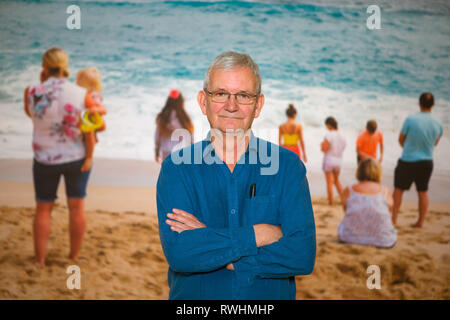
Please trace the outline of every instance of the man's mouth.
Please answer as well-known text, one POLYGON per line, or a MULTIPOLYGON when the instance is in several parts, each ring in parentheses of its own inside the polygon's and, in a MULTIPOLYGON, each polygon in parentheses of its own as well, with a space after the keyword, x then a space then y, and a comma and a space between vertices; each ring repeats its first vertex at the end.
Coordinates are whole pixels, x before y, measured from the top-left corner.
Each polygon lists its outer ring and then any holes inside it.
POLYGON ((244 118, 237 116, 220 115, 219 115, 219 117, 224 118, 232 119, 241 120, 244 118))

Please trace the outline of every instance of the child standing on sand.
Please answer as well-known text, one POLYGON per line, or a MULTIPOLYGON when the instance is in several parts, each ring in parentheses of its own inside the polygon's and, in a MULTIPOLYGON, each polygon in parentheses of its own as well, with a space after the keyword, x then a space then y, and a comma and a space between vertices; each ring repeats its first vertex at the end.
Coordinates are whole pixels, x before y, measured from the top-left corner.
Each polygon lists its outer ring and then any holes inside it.
POLYGON ((346 146, 346 142, 343 136, 338 131, 338 124, 334 117, 328 117, 325 121, 325 125, 328 130, 321 145, 321 149, 324 153, 323 164, 323 169, 326 178, 328 199, 330 205, 333 205, 333 184, 335 185, 341 199, 343 190, 339 180, 339 175, 341 167, 343 152, 346 146))
POLYGON ((170 153, 176 149, 190 145, 193 141, 193 137, 194 127, 192 122, 184 107, 184 99, 180 91, 176 89, 172 89, 167 98, 165 105, 161 111, 157 116, 156 120, 155 141, 155 161, 160 164, 170 153), (178 129, 185 129, 186 135, 172 139, 172 133, 178 129))
POLYGON ((380 156, 378 161, 381 163, 383 158, 384 147, 383 142, 383 136, 380 130, 377 130, 377 122, 374 120, 369 120, 366 125, 366 129, 358 137, 356 143, 357 161, 359 165, 360 161, 365 159, 370 158, 376 159, 377 154, 377 150, 378 144, 380 147, 380 156))

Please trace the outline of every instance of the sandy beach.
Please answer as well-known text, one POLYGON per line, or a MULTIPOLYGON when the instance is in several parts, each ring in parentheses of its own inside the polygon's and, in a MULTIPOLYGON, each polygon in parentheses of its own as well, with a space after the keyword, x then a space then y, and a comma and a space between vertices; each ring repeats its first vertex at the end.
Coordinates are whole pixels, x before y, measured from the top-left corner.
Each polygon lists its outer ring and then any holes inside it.
MULTIPOLYGON (((69 260, 68 215, 62 183, 59 190, 59 198, 52 216, 52 232, 50 237, 46 267, 37 266, 31 262, 33 255, 32 228, 34 205, 30 160, 0 160, 0 299, 167 299, 169 290, 167 283, 167 264, 160 246, 156 213, 155 186, 158 164, 121 160, 103 160, 96 161, 89 188, 86 204, 88 226, 79 260, 75 262, 69 260), (81 289, 68 289, 66 283, 69 276, 65 270, 74 263, 81 269, 81 289), (113 177, 107 171, 118 166, 123 169, 113 177)), ((397 245, 391 249, 383 249, 338 243, 336 228, 344 215, 340 205, 329 206, 323 196, 315 194, 313 199, 317 236, 317 254, 315 268, 311 275, 297 277, 297 299, 450 299, 450 203, 433 200, 423 229, 411 228, 418 215, 415 201, 405 201, 399 216, 397 245), (366 269, 371 265, 379 265, 381 273, 381 289, 368 289, 366 283, 369 276, 366 269)), ((312 175, 310 179, 312 194, 319 176, 312 175)))

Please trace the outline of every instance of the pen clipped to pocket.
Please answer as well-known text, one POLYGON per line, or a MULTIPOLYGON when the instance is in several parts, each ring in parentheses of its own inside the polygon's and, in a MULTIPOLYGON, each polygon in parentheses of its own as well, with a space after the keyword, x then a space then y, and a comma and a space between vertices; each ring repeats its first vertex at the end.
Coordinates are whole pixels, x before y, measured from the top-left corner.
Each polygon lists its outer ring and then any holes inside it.
POLYGON ((252 184, 250 188, 250 200, 251 198, 256 196, 256 184, 252 184))

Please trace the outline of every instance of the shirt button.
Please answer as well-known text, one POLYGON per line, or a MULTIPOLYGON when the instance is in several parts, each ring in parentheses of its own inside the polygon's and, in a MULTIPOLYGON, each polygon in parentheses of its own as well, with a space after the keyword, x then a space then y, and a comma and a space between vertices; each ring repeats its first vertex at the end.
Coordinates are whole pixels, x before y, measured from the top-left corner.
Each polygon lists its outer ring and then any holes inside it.
POLYGON ((236 210, 235 212, 235 209, 231 209, 231 214, 235 214, 236 210))

